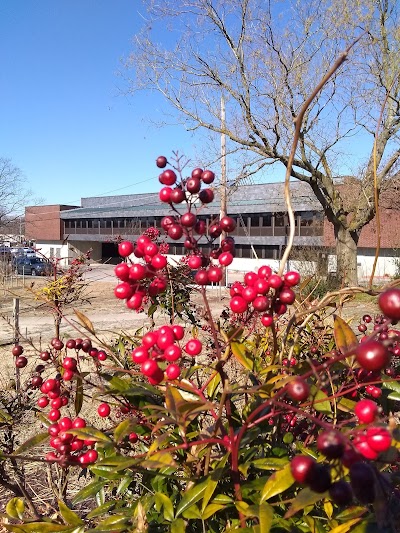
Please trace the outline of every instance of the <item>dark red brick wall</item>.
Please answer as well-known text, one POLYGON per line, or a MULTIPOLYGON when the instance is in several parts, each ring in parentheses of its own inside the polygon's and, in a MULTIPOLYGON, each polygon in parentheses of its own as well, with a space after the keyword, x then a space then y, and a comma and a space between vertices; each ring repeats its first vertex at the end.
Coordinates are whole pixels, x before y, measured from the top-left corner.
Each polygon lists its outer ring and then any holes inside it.
POLYGON ((62 240, 62 225, 60 217, 60 212, 64 210, 76 208, 75 206, 55 205, 42 205, 40 206, 30 206, 25 208, 25 235, 28 240, 38 240, 42 241, 53 240, 62 240))
MULTIPOLYGON (((396 210, 382 209, 380 211, 380 218, 381 240, 380 247, 383 248, 400 249, 400 212, 396 210)), ((375 218, 362 229, 358 246, 360 248, 375 248, 377 244, 377 227, 376 218, 375 218)), ((326 218, 324 221, 324 246, 334 247, 335 245, 333 226, 326 218)))

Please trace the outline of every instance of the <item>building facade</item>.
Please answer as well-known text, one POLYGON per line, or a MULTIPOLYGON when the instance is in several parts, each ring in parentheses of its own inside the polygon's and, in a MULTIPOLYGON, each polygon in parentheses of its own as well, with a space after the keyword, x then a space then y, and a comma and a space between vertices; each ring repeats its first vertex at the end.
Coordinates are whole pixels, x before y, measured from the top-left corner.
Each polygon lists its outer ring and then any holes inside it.
MULTIPOLYGON (((169 205, 161 203, 157 193, 82 198, 80 206, 38 206, 26 208, 26 237, 35 240, 42 253, 48 257, 54 256, 64 258, 65 263, 79 253, 85 253, 90 248, 93 261, 118 262, 117 241, 121 239, 135 240, 143 231, 150 227, 161 228, 161 221, 164 216, 174 214, 169 205)), ((259 261, 268 262, 273 266, 277 264, 287 244, 288 232, 288 220, 284 198, 284 183, 247 185, 228 191, 228 214, 236 220, 236 230, 232 234, 236 243, 236 258, 232 267, 239 270, 251 268, 249 261, 259 261)), ((296 180, 291 185, 292 206, 295 214, 295 233, 293 257, 296 262, 313 263, 322 273, 335 270, 334 241, 332 226, 326 220, 320 205, 308 184, 296 180)), ((359 264, 363 269, 360 275, 365 276, 370 265, 371 250, 375 250, 373 222, 362 231, 360 242, 359 264)), ((220 199, 217 193, 214 202, 203 205, 199 202, 194 204, 199 218, 205 220, 207 227, 219 219, 220 199)), ((394 253, 385 240, 381 253, 379 268, 379 276, 392 275, 394 267, 393 257, 394 253)), ((168 239, 171 255, 178 256, 184 254, 183 239, 176 241, 168 239)), ((204 236, 199 243, 205 252, 211 249, 204 236)), ((187 209, 186 202, 175 206, 177 212, 183 214, 187 209)))

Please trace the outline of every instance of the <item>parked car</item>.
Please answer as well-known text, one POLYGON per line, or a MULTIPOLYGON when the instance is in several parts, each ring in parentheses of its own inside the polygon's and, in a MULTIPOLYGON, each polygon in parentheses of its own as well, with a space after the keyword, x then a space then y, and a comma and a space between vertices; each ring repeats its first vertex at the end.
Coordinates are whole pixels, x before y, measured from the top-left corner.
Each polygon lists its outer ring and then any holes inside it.
POLYGON ((13 259, 14 266, 16 274, 22 274, 34 276, 41 275, 51 275, 53 271, 52 265, 45 259, 37 257, 25 256, 18 256, 13 259))

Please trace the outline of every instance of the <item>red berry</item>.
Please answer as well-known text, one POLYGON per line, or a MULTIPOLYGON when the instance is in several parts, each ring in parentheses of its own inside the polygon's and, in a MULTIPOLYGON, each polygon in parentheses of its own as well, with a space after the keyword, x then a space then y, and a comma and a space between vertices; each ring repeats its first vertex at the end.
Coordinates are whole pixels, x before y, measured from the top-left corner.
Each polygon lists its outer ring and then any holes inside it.
POLYGON ((261 320, 262 324, 266 327, 270 327, 272 325, 273 321, 273 316, 269 314, 263 314, 261 318, 261 320))
POLYGON ((97 410, 100 417, 108 417, 111 411, 109 404, 105 403, 103 403, 99 405, 97 410))
POLYGON ((350 504, 353 498, 352 490, 350 484, 344 480, 340 480, 335 482, 330 486, 329 490, 329 494, 333 502, 339 506, 344 505, 350 504))
POLYGON ((148 359, 141 364, 141 370, 142 374, 148 377, 152 377, 157 375, 158 371, 160 370, 157 363, 154 359, 148 359))
POLYGON ((72 427, 76 429, 82 428, 86 427, 86 421, 82 418, 78 417, 74 419, 72 423, 72 427))
POLYGON ((69 357, 65 357, 62 363, 63 368, 65 369, 72 370, 76 370, 77 366, 77 361, 75 358, 69 357))
POLYGON ((163 255, 158 253, 152 257, 151 264, 156 270, 160 270, 166 267, 167 263, 167 258, 163 255))
POLYGON ((213 266, 208 268, 207 272, 208 278, 211 283, 218 283, 222 278, 222 271, 220 267, 216 266, 213 266))
POLYGON ((358 452, 365 458, 370 460, 374 460, 378 458, 379 453, 374 450, 368 443, 366 439, 365 435, 359 435, 353 440, 353 445, 357 452, 358 452))
POLYGON ((190 211, 183 214, 182 215, 180 219, 180 222, 182 226, 191 228, 196 225, 197 220, 197 216, 192 212, 190 211))
POLYGON ((265 279, 269 278, 272 273, 272 269, 267 265, 262 265, 258 270, 258 276, 265 279))
POLYGON ((374 470, 371 465, 361 462, 353 464, 350 468, 350 483, 355 496, 362 503, 372 503, 375 499, 375 477, 374 470))
POLYGON ((199 285, 207 285, 209 282, 208 272, 206 270, 202 269, 201 269, 197 271, 194 277, 195 282, 199 285))
POLYGON ((130 433, 128 438, 129 440, 132 444, 136 443, 139 439, 139 435, 138 437, 137 433, 133 432, 131 433, 130 433))
POLYGON ((219 263, 223 266, 229 266, 233 261, 233 256, 231 252, 227 251, 222 253, 221 253, 218 258, 219 263))
POLYGON ((234 296, 230 301, 230 307, 233 312, 239 314, 243 313, 247 310, 248 306, 247 302, 240 296, 234 296))
POLYGON ((17 357, 22 355, 23 351, 24 351, 22 346, 17 344, 12 349, 12 354, 17 357))
POLYGON ((191 356, 193 357, 200 354, 202 350, 202 344, 200 340, 196 338, 191 338, 186 344, 184 348, 186 353, 191 356))
POLYGON ((317 463, 311 456, 298 455, 291 460, 290 467, 293 478, 300 484, 304 484, 308 483, 312 475, 317 463))
POLYGON ((37 401, 37 405, 41 408, 45 408, 49 403, 49 401, 47 397, 43 396, 41 397, 39 397, 37 401))
POLYGON ((166 170, 160 174, 159 179, 160 183, 164 185, 170 186, 175 184, 176 182, 177 177, 175 172, 171 169, 166 170))
POLYGON ((15 366, 18 368, 23 368, 27 366, 28 361, 26 357, 24 356, 20 356, 16 358, 15 362, 15 366))
POLYGON ((293 381, 289 382, 287 386, 287 392, 289 396, 293 401, 297 402, 301 402, 305 401, 308 397, 310 393, 310 389, 308 384, 304 379, 300 377, 296 377, 293 381))
POLYGON ((176 340, 182 340, 184 336, 185 331, 183 327, 182 326, 178 324, 174 324, 172 327, 172 330, 174 334, 174 336, 176 340))
POLYGON ((212 189, 204 189, 199 192, 199 199, 203 204, 207 204, 212 202, 214 199, 214 191, 213 193, 212 189))
POLYGON ((201 182, 199 178, 197 177, 190 177, 186 182, 186 190, 192 194, 196 194, 200 191, 201 187, 201 182))
POLYGON ((236 227, 236 222, 233 218, 228 216, 225 216, 220 219, 219 225, 223 232, 230 233, 234 231, 236 227))
POLYGON ((165 168, 165 167, 167 164, 167 158, 164 156, 158 156, 156 160, 156 164, 158 168, 165 168))
POLYGON ((222 230, 219 224, 214 224, 210 226, 209 227, 209 231, 208 229, 209 236, 213 239, 214 239, 220 236, 222 232, 222 230))
POLYGON ((215 173, 210 170, 204 170, 201 174, 201 180, 206 184, 212 184, 215 178, 215 173))
POLYGON ((288 288, 282 288, 279 292, 279 299, 282 303, 290 305, 294 303, 296 297, 294 292, 292 289, 288 288))
POLYGON ((343 435, 339 431, 331 429, 333 430, 326 430, 320 433, 317 439, 317 447, 320 452, 324 454, 327 458, 331 459, 335 459, 340 458, 343 454, 345 450, 346 441, 343 435))
POLYGON ((400 320, 400 289, 392 287, 386 290, 385 292, 381 293, 378 299, 378 304, 381 310, 385 316, 393 320, 400 320))
POLYGON ((254 286, 255 282, 258 280, 259 276, 254 272, 247 272, 244 277, 244 281, 245 285, 250 286, 254 286))
POLYGON ((255 310, 259 312, 263 312, 267 310, 270 306, 270 302, 271 303, 269 298, 265 296, 258 296, 253 300, 252 305, 255 310))
POLYGON ((132 254, 134 249, 133 244, 129 241, 122 241, 118 246, 118 252, 121 257, 127 257, 132 254))
POLYGON ((40 358, 44 361, 46 361, 50 359, 50 353, 47 351, 42 351, 39 355, 40 358))
POLYGON ((380 453, 385 451, 389 449, 391 445, 392 438, 390 433, 387 429, 380 427, 368 427, 366 434, 366 439, 369 446, 375 451, 380 453))
POLYGON ((181 188, 177 187, 178 188, 173 189, 171 193, 170 198, 171 202, 177 204, 181 203, 184 201, 186 197, 185 193, 181 188))
POLYGON ((284 281, 287 286, 291 287, 297 285, 300 281, 300 275, 299 273, 294 271, 289 271, 291 272, 287 272, 284 276, 284 281))
POLYGON ((176 364, 171 364, 169 365, 168 365, 165 371, 166 374, 168 379, 170 380, 174 380, 178 378, 180 374, 180 367, 176 364))
POLYGON ((143 363, 149 359, 149 354, 146 348, 142 346, 139 346, 133 350, 131 356, 134 363, 139 364, 143 363))
POLYGON ((175 240, 179 240, 182 236, 183 234, 183 230, 181 226, 177 224, 171 224, 168 229, 168 235, 171 239, 175 240))
POLYGON ((355 414, 358 418, 361 424, 368 424, 374 421, 378 414, 378 405, 370 399, 364 399, 356 403, 355 410, 355 414))
POLYGON ((132 296, 133 292, 133 289, 130 283, 126 282, 123 282, 119 284, 114 288, 114 293, 117 298, 120 299, 128 299, 132 296))
POLYGON ((163 187, 159 192, 159 198, 161 202, 166 203, 171 203, 171 195, 172 191, 171 187, 163 187))
POLYGON ((283 284, 283 281, 281 277, 276 274, 272 274, 269 278, 268 280, 271 287, 275 289, 279 289, 283 284))
POLYGON ((379 371, 386 367, 390 362, 390 353, 384 345, 378 341, 374 340, 370 340, 358 345, 355 352, 357 360, 361 367, 370 371, 379 371))
POLYGON ((59 410, 57 409, 52 409, 48 414, 48 418, 50 421, 55 422, 60 419, 61 414, 59 410))

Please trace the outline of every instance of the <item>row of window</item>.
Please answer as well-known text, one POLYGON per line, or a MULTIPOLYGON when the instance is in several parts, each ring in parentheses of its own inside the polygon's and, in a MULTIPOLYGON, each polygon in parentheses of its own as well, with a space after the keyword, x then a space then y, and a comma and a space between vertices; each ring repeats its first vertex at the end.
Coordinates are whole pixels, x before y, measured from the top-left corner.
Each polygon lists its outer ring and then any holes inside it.
MULTIPOLYGON (((92 219, 66 220, 64 222, 65 234, 68 230, 81 229, 95 230, 101 229, 120 230, 118 229, 142 230, 151 227, 156 227, 160 228, 162 217, 145 217, 138 219, 126 218, 92 219)), ((288 224, 288 219, 286 213, 266 214, 259 214, 248 216, 244 216, 235 217, 238 229, 278 227, 286 227, 288 224)), ((320 226, 322 222, 322 213, 303 212, 295 214, 296 226, 320 226)), ((198 218, 203 220, 208 224, 216 222, 210 218, 200 216, 198 218)))

